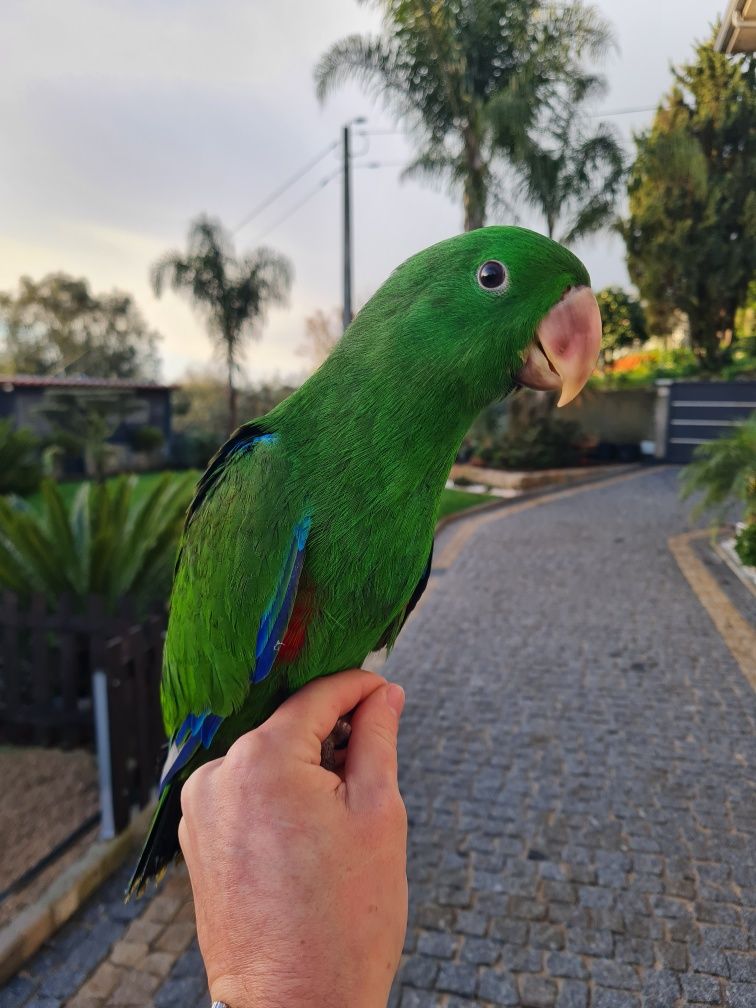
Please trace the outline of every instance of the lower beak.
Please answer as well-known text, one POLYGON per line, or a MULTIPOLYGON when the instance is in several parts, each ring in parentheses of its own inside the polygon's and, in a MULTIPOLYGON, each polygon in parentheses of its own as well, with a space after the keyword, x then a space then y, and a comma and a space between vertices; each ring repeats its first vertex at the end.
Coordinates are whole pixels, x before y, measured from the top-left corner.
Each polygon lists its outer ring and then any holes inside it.
POLYGON ((601 316, 596 298, 590 288, 583 286, 569 289, 562 298, 541 321, 534 340, 516 377, 518 384, 535 389, 561 391, 558 406, 566 405, 580 393, 594 369, 600 349, 602 332, 601 316))

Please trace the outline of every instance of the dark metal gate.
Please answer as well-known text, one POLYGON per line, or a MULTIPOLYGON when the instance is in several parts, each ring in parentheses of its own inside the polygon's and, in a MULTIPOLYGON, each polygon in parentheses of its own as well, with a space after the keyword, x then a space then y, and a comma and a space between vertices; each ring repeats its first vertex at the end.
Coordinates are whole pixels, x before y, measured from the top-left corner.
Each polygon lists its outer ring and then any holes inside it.
POLYGON ((657 415, 659 433, 664 432, 664 444, 661 453, 657 444, 657 456, 670 463, 688 463, 696 447, 728 433, 734 425, 745 420, 756 408, 756 381, 730 382, 693 382, 665 381, 657 384, 661 417, 657 415))

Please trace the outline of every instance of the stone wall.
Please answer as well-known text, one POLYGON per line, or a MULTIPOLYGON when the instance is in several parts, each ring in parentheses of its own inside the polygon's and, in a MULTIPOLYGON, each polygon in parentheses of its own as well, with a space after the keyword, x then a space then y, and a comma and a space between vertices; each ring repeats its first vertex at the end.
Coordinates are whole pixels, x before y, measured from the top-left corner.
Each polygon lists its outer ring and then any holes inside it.
POLYGON ((615 444, 636 444, 648 440, 653 441, 655 436, 654 425, 654 413, 656 398, 656 389, 639 388, 612 390, 601 390, 586 388, 576 400, 554 413, 555 419, 576 421, 585 434, 594 436, 600 441, 615 444))

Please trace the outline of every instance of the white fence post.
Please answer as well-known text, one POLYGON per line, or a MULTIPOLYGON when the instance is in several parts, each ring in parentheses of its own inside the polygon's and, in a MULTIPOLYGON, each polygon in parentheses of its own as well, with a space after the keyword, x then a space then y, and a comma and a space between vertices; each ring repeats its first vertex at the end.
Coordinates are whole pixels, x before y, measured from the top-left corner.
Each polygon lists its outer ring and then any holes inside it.
POLYGON ((110 741, 109 711, 106 672, 97 668, 92 674, 92 691, 99 785, 101 817, 100 824, 100 840, 109 840, 115 836, 115 825, 113 799, 110 741))

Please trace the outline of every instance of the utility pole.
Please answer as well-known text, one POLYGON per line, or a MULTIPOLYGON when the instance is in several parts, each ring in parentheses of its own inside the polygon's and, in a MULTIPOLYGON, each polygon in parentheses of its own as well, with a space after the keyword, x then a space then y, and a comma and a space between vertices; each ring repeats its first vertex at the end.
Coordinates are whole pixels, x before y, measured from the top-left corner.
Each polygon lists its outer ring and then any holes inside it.
POLYGON ((343 330, 347 329, 353 319, 352 302, 352 234, 351 203, 351 156, 350 145, 352 125, 366 123, 366 118, 361 116, 352 119, 343 126, 342 134, 343 154, 343 314, 342 318, 343 330))
POLYGON ((350 129, 351 123, 347 123, 343 128, 343 275, 343 330, 345 331, 352 321, 352 244, 351 221, 351 201, 350 129))

